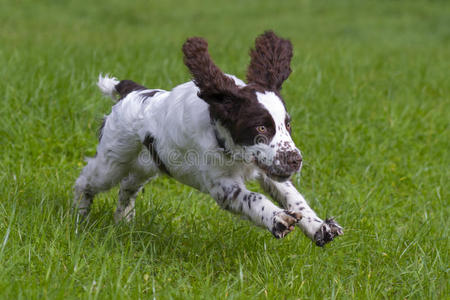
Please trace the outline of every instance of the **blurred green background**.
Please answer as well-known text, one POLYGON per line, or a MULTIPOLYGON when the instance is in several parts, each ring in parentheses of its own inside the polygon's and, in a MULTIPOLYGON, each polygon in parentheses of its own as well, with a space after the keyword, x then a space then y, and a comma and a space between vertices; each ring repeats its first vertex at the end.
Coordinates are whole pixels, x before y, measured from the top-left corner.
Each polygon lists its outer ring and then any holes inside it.
POLYGON ((359 299, 448 299, 449 210, 450 30, 450 1, 222 1, 20 1, 0 0, 0 90, 3 102, 0 106, 0 179, 0 299, 80 299, 202 298, 359 299), (121 79, 132 79, 151 88, 169 89, 190 79, 182 61, 181 46, 188 36, 201 36, 207 38, 214 61, 226 72, 245 78, 249 50, 256 36, 270 28, 294 44, 293 72, 282 91, 293 120, 293 137, 303 153, 305 164, 301 174, 294 177, 294 182, 320 216, 335 216, 346 233, 324 249, 315 247, 298 229, 283 240, 276 240, 268 233, 219 209, 212 199, 172 180, 161 178, 148 185, 137 201, 137 218, 134 224, 115 226, 112 218, 118 190, 100 195, 94 204, 90 224, 76 228, 69 212, 73 184, 84 164, 83 157, 95 155, 96 134, 102 115, 110 112, 111 102, 102 98, 94 84, 99 73, 109 73, 121 79))

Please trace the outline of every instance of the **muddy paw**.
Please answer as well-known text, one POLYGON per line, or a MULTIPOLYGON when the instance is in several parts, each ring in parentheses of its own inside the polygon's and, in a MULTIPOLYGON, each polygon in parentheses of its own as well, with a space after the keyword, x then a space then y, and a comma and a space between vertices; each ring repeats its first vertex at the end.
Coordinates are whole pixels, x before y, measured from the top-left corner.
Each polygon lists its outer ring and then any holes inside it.
POLYGON ((277 239, 283 238, 284 237, 295 228, 295 224, 299 222, 302 217, 302 215, 298 212, 288 211, 284 210, 286 211, 281 211, 275 214, 273 218, 273 222, 272 233, 277 239))
POLYGON ((325 221, 320 228, 315 234, 314 236, 314 240, 317 246, 323 247, 325 244, 331 241, 336 237, 340 235, 343 235, 343 230, 341 226, 332 218, 330 218, 325 220, 325 221))

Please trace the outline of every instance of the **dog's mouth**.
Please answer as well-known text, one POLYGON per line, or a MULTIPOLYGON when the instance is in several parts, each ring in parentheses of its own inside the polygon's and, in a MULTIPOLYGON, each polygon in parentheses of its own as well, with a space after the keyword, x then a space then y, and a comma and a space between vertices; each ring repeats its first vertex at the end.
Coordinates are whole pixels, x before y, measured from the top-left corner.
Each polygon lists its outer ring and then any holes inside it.
POLYGON ((279 172, 282 170, 276 170, 279 169, 272 166, 268 166, 263 164, 256 159, 255 163, 268 177, 276 181, 280 182, 284 182, 288 180, 289 180, 293 173, 294 172, 279 172))
POLYGON ((271 174, 266 172, 266 175, 272 179, 279 182, 284 182, 290 179, 291 175, 279 175, 271 174))

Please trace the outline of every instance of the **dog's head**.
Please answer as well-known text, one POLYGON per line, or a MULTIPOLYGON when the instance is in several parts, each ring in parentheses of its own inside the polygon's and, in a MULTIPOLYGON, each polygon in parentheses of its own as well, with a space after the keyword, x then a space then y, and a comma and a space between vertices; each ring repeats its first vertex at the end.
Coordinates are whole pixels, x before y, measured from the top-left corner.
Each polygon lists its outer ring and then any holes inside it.
POLYGON ((183 46, 184 60, 200 90, 199 97, 209 104, 210 115, 215 124, 219 135, 226 147, 233 152, 243 152, 244 157, 248 157, 271 178, 281 181, 286 180, 301 167, 302 158, 291 137, 290 119, 280 94, 283 82, 287 79, 291 72, 290 63, 292 56, 292 44, 287 40, 278 37, 273 32, 268 31, 258 37, 255 42, 255 49, 250 51, 251 60, 247 74, 248 85, 242 86, 237 85, 234 79, 224 74, 213 62, 208 52, 208 44, 204 39, 195 37, 187 40, 183 46))

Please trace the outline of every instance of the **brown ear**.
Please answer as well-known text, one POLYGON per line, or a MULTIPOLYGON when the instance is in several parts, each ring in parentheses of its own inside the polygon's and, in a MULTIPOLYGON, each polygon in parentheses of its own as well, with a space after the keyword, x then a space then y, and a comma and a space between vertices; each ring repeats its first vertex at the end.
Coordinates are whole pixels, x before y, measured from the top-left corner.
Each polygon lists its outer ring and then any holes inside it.
POLYGON ((192 37, 185 42, 182 48, 184 55, 184 62, 190 71, 196 84, 200 89, 199 96, 207 102, 215 101, 219 101, 225 96, 229 96, 236 95, 238 91, 238 88, 235 83, 234 80, 226 76, 213 62, 208 52, 208 44, 204 39, 197 37, 192 37))
POLYGON ((280 91, 282 87, 283 82, 287 79, 291 72, 290 64, 292 56, 292 45, 290 41, 279 37, 272 31, 267 31, 255 39, 255 49, 250 50, 251 61, 247 73, 247 79, 248 83, 253 83, 261 86, 266 89, 276 91, 280 91))

